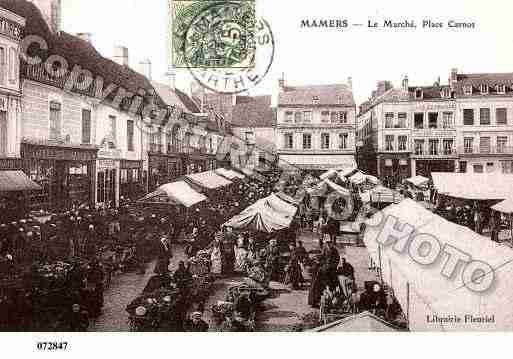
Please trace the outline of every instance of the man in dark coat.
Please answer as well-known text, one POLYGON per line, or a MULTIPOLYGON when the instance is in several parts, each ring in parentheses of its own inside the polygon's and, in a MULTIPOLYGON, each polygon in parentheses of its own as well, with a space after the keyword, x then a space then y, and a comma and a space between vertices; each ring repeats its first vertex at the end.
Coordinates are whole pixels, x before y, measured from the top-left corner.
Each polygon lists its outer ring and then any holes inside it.
POLYGON ((162 237, 159 244, 159 250, 157 262, 154 272, 157 274, 163 274, 168 272, 168 268, 171 257, 172 259, 172 254, 170 245, 169 241, 166 237, 162 237))

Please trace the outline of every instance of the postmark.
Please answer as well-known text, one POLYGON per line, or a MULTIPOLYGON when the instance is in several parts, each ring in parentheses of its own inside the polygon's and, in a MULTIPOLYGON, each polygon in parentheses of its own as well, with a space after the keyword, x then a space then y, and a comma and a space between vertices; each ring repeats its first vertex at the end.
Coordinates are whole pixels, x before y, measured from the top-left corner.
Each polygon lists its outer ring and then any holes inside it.
POLYGON ((171 1, 172 31, 172 53, 173 67, 178 68, 250 68, 254 66, 256 46, 255 41, 255 0, 246 0, 244 1, 171 1))

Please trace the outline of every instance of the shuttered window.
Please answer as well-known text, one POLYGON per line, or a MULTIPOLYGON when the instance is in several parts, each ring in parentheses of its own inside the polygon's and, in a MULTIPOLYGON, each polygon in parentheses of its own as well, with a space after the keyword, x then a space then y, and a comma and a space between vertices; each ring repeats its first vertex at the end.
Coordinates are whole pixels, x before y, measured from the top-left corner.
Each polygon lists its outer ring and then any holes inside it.
POLYGON ((61 134, 61 112, 62 114, 61 104, 57 102, 51 100, 50 105, 50 115, 49 119, 50 123, 50 132, 49 136, 51 140, 59 139, 61 134))
POLYGON ((132 120, 127 120, 127 150, 130 151, 134 151, 134 121, 132 120))

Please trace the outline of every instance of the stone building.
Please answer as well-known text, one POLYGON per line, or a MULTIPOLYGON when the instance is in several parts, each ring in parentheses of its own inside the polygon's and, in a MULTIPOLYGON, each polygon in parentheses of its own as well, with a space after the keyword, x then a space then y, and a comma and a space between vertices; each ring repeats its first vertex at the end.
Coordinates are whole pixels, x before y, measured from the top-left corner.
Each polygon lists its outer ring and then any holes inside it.
POLYGON ((296 87, 287 86, 282 78, 279 82, 280 93, 278 99, 276 140, 280 162, 284 162, 303 170, 319 173, 334 168, 341 168, 356 165, 355 161, 356 145, 355 139, 356 107, 353 97, 351 80, 348 85, 343 84, 306 86, 296 87))

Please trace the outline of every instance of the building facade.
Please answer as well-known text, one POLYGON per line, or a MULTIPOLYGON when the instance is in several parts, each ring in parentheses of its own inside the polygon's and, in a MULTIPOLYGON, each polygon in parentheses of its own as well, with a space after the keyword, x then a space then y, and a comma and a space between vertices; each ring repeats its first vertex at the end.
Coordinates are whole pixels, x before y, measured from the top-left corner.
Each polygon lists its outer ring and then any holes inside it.
POLYGON ((289 164, 300 169, 317 173, 331 169, 356 165, 355 161, 356 145, 355 138, 356 108, 352 92, 351 85, 325 85, 294 87, 286 86, 283 79, 279 83, 280 91, 278 99, 276 140, 280 162, 289 164))
POLYGON ((359 142, 358 158, 360 167, 380 177, 391 177, 401 180, 411 176, 420 175, 428 176, 433 172, 476 172, 511 171, 511 137, 512 123, 508 116, 511 112, 512 93, 505 84, 512 82, 508 74, 468 75, 459 74, 454 68, 451 73, 448 83, 443 85, 438 81, 432 86, 411 87, 406 77, 400 88, 390 88, 381 93, 376 92, 370 100, 360 106, 357 135, 359 142))

